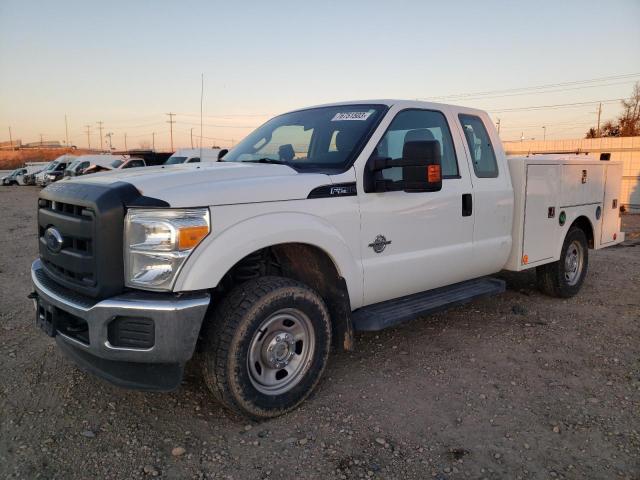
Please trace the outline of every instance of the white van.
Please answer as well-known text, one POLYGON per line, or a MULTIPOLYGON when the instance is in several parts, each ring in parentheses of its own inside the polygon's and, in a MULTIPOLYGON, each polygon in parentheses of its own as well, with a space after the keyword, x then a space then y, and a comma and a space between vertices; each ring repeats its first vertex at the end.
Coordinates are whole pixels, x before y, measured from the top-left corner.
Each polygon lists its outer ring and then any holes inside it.
POLYGON ((221 150, 217 148, 204 148, 202 149, 179 149, 167 159, 164 165, 172 165, 185 163, 214 162, 218 161, 218 156, 221 150))

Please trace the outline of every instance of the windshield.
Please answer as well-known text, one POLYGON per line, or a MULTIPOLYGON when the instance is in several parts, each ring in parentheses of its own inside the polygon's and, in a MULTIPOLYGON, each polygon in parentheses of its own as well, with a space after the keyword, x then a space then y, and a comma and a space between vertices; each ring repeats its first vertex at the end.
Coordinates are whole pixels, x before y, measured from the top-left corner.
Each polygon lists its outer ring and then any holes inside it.
POLYGON ((165 165, 169 165, 178 164, 184 163, 187 157, 185 156, 171 156, 165 163, 165 165))
POLYGON ((46 167, 45 171, 51 171, 55 169, 59 162, 57 161, 53 161, 46 167))
POLYGON ((112 168, 117 168, 124 163, 122 160, 115 160, 110 164, 112 168))
POLYGON ((356 104, 314 108, 285 114, 272 119, 249 135, 226 155, 223 160, 229 162, 278 163, 288 165, 298 170, 329 171, 342 170, 349 165, 362 148, 387 108, 382 105, 360 105, 356 104))

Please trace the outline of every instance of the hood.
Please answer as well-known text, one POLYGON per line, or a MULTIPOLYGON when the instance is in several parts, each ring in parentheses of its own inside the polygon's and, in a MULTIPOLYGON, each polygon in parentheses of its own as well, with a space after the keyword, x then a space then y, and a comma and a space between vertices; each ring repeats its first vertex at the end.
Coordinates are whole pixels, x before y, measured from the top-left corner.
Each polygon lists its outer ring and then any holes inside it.
POLYGON ((318 173, 299 173, 287 166, 283 165, 230 162, 211 162, 149 167, 102 172, 73 178, 70 182, 88 184, 110 184, 118 182, 125 182, 133 185, 142 195, 166 201, 173 207, 189 207, 247 203, 301 199, 305 199, 314 188, 331 183, 329 175, 318 173))

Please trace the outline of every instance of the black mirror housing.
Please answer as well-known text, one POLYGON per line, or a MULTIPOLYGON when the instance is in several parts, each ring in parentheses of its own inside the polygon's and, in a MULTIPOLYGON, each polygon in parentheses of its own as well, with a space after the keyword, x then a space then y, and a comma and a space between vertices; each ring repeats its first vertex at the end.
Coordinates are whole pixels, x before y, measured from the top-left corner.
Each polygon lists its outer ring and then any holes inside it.
POLYGON ((217 159, 220 160, 227 154, 229 150, 227 149, 221 149, 218 154, 217 159))
POLYGON ((429 192, 438 191, 442 188, 441 165, 440 143, 434 139, 425 141, 410 141, 405 143, 403 149, 403 158, 395 160, 374 155, 368 160, 364 178, 364 193, 393 191, 402 190, 409 193, 416 192, 429 192), (403 172, 403 181, 395 182, 384 178, 381 171, 394 167, 401 167, 403 172))
POLYGON ((441 190, 442 186, 441 164, 440 143, 435 140, 427 140, 425 141, 410 141, 405 143, 403 149, 403 157, 401 162, 403 170, 404 191, 409 192, 431 192, 441 190))

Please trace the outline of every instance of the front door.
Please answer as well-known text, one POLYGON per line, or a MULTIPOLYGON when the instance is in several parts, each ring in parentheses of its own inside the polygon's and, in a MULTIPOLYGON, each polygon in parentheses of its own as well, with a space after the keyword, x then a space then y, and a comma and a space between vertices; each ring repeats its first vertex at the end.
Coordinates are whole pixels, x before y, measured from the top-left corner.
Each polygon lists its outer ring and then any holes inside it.
MULTIPOLYGON (((452 137, 450 125, 454 120, 444 111, 416 109, 405 109, 397 113, 374 151, 374 155, 400 160, 405 141, 434 140, 440 142, 443 180, 441 191, 409 193, 398 191, 379 193, 358 192, 361 208, 361 246, 364 282, 364 305, 370 304, 455 283, 468 278, 467 265, 471 261, 473 234, 473 213, 463 210, 463 196, 472 194, 469 171, 460 137, 452 137)), ((402 167, 395 167, 382 172, 387 180, 402 181, 402 167)))

